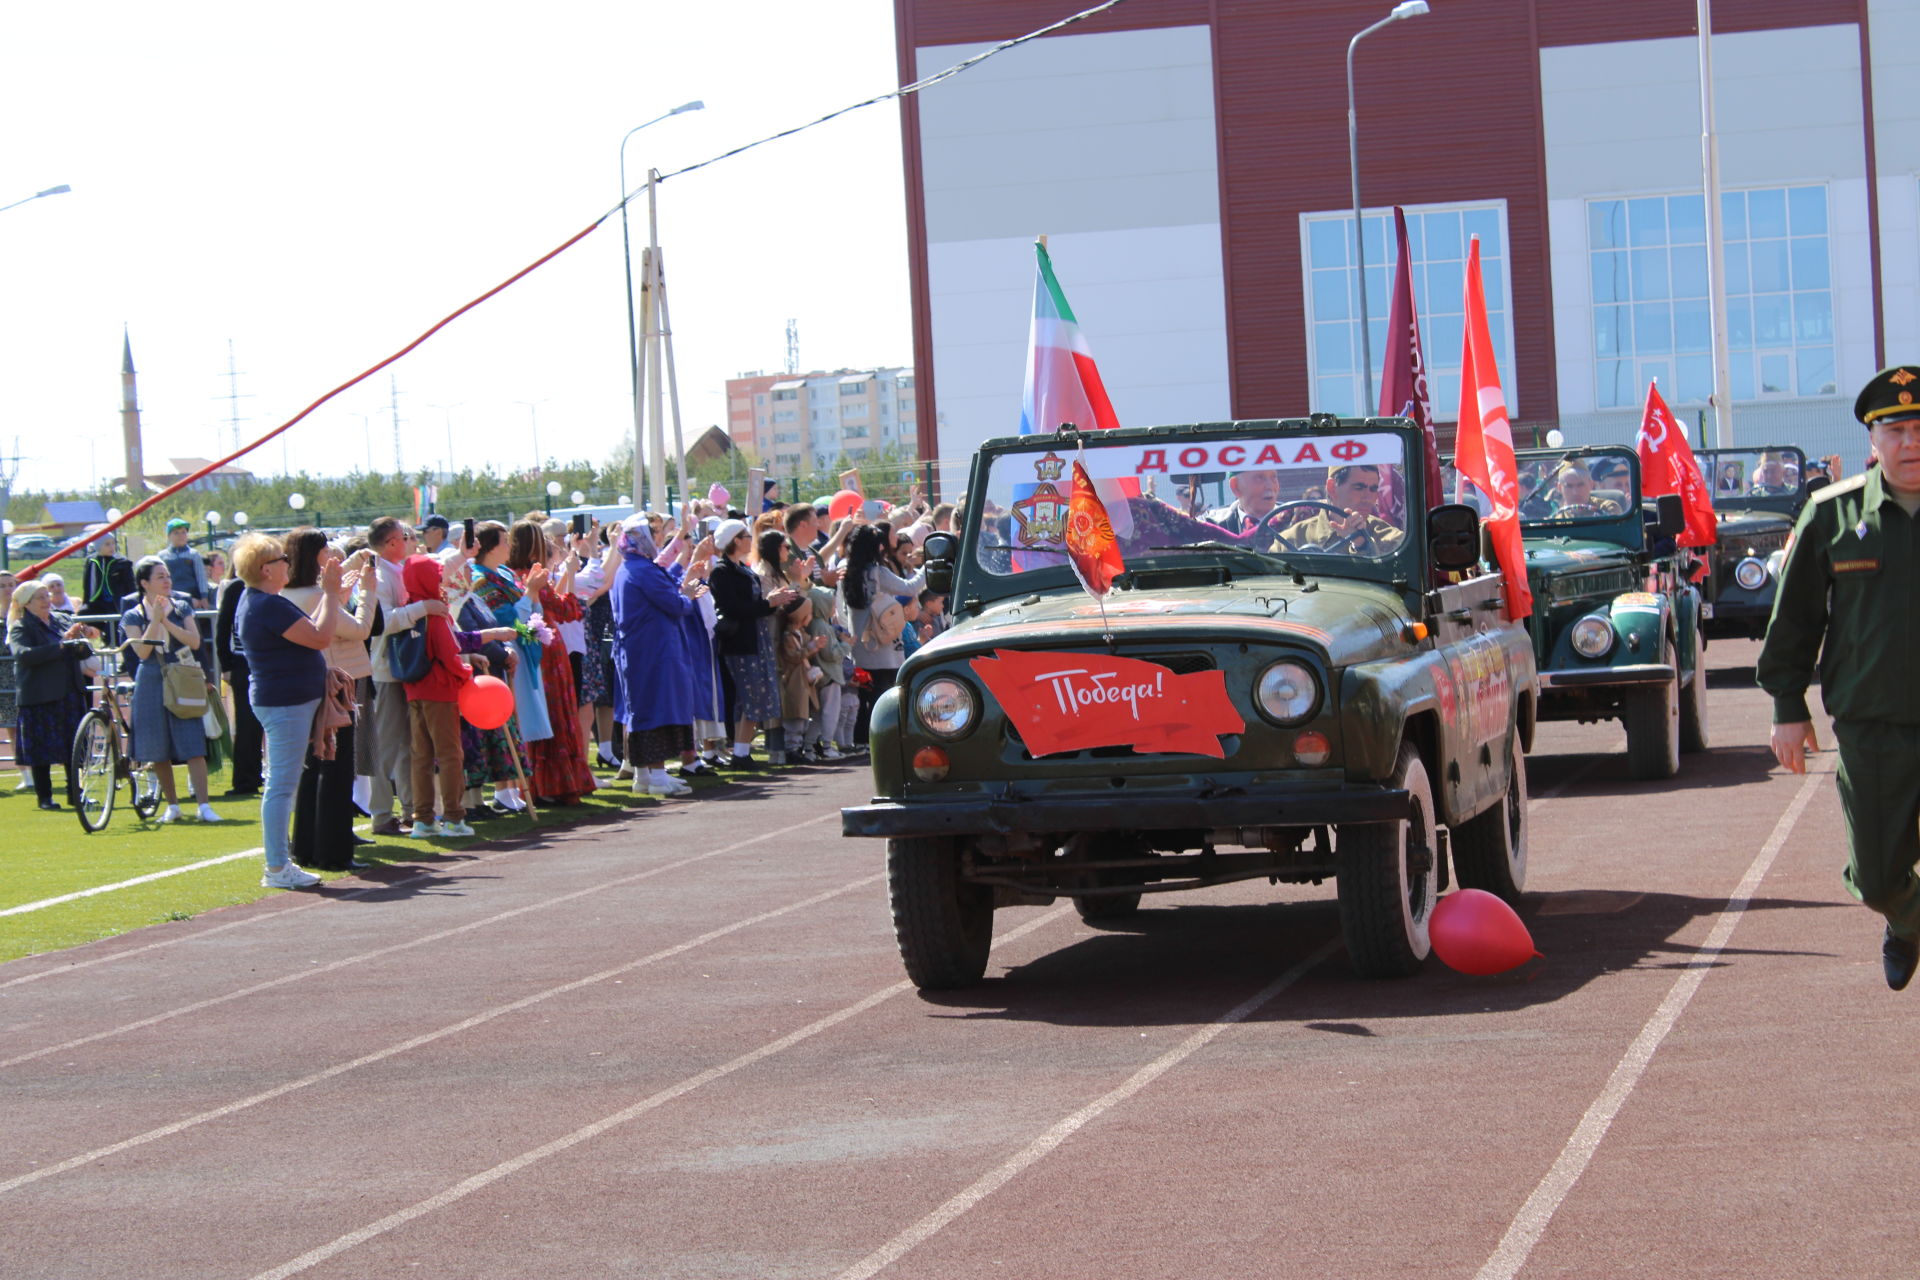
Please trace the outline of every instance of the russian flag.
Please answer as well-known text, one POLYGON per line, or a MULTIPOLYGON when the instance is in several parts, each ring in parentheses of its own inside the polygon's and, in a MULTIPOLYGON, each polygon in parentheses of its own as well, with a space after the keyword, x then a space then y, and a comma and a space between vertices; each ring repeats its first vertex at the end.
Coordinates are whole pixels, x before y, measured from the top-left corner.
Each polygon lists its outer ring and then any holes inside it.
POLYGON ((1103 386, 1089 345, 1057 281, 1044 241, 1036 241, 1037 272, 1020 429, 1020 434, 1052 433, 1068 422, 1082 429, 1110 429, 1120 426, 1103 386))

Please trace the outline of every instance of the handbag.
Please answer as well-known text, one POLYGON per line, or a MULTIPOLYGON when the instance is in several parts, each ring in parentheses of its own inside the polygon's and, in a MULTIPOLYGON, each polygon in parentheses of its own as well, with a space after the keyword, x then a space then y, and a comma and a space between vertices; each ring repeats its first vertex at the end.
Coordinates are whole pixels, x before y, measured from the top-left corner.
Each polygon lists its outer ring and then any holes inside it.
POLYGON ((169 662, 162 666, 163 690, 163 704, 169 713, 180 719, 200 719, 209 709, 208 687, 204 673, 197 663, 169 662))
POLYGON ((423 618, 411 627, 387 637, 387 656, 390 675, 395 682, 410 683, 424 679, 430 672, 432 663, 427 644, 426 629, 429 619, 423 618))

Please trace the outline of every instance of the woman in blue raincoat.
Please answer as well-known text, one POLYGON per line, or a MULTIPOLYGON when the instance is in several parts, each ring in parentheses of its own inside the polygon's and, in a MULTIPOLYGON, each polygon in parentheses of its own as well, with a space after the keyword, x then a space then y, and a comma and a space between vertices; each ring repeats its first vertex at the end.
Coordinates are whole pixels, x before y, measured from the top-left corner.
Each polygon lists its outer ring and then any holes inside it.
POLYGON ((626 730, 626 755, 634 770, 634 793, 667 796, 687 794, 692 788, 665 772, 665 760, 692 750, 692 704, 686 620, 697 616, 694 598, 706 590, 705 582, 691 577, 677 587, 666 570, 654 562, 659 551, 643 517, 637 514, 624 524, 616 537, 621 560, 611 591, 614 625, 615 714, 626 730))

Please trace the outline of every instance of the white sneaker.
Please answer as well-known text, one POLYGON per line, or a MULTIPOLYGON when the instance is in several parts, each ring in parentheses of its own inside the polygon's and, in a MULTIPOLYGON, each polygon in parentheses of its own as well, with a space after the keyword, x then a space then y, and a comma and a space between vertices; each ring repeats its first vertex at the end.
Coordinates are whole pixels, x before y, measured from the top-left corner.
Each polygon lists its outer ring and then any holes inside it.
POLYGON ((843 754, 830 744, 822 743, 817 754, 820 759, 828 761, 837 761, 845 758, 843 754))
POLYGON ((405 834, 411 838, 422 839, 432 838, 437 832, 436 824, 432 824, 422 821, 415 821, 405 834))
POLYGON ((652 794, 664 797, 670 797, 691 794, 693 789, 689 784, 662 771, 649 777, 647 781, 649 790, 652 794))
POLYGON ((474 836, 475 832, 472 827, 463 821, 451 821, 441 820, 433 834, 440 838, 461 838, 474 836))
POLYGON ((261 883, 263 887, 290 889, 310 887, 321 882, 321 877, 308 872, 289 861, 280 868, 270 869, 264 874, 261 883))
POLYGON ((225 820, 214 811, 210 804, 203 803, 198 806, 198 819, 205 823, 216 823, 225 820))
POLYGON ((181 817, 181 812, 178 804, 171 804, 166 806, 164 810, 155 817, 156 824, 167 824, 179 821, 181 817))

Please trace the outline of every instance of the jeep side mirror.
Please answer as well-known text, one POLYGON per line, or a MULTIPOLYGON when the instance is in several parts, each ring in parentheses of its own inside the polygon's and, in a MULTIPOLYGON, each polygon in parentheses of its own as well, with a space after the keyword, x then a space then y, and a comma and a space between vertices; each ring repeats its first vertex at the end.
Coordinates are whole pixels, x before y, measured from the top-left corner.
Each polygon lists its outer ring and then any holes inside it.
POLYGON ((1674 538, 1686 528, 1686 517, 1683 498, 1677 494, 1661 494, 1654 499, 1656 510, 1654 517, 1649 523, 1649 536, 1655 540, 1674 538))
POLYGON ((1479 564, 1481 552, 1480 521, 1477 511, 1471 506, 1456 503, 1436 506, 1427 513, 1427 537, 1430 556, 1435 567, 1446 571, 1459 571, 1474 568, 1479 564))
POLYGON ((937 532, 928 535, 923 545, 925 580, 927 589, 939 593, 951 593, 958 540, 951 533, 937 532))

